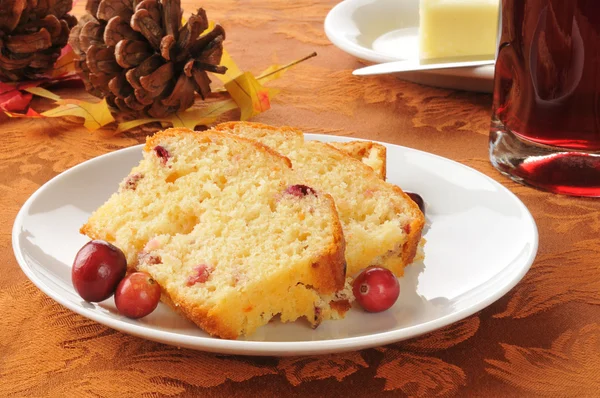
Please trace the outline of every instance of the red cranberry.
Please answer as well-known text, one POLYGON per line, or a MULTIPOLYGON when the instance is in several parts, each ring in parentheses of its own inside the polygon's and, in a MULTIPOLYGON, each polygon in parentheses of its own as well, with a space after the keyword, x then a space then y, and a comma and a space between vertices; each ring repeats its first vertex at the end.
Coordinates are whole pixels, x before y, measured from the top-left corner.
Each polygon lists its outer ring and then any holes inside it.
POLYGON ((159 145, 155 147, 154 150, 159 158, 160 158, 162 163, 165 164, 170 156, 169 152, 163 147, 159 145))
POLYGON ((135 190, 139 181, 143 176, 144 175, 140 173, 136 173, 127 177, 126 181, 125 182, 125 187, 126 189, 135 190))
POLYGON ((186 284, 188 286, 192 286, 197 283, 205 283, 208 279, 212 270, 206 265, 202 264, 194 268, 194 273, 188 277, 186 284))
POLYGON ((306 196, 310 194, 312 195, 316 195, 316 191, 312 188, 305 185, 297 184, 299 185, 293 185, 288 187, 285 191, 285 193, 293 195, 293 196, 302 197, 306 196))
POLYGON ((156 255, 152 255, 144 251, 142 251, 138 257, 138 262, 141 264, 150 265, 154 265, 162 263, 162 260, 160 256, 156 255))
POLYGON ((399 295, 400 288, 398 280, 392 272, 384 268, 378 267, 369 267, 359 274, 353 282, 353 293, 357 301, 362 308, 369 312, 380 312, 389 309, 396 301, 399 295))
POLYGON ((419 194, 411 192, 404 192, 416 203, 423 214, 425 214, 425 204, 423 199, 419 194))
POLYGON ((124 316, 135 319, 143 317, 154 311, 158 304, 161 294, 160 286, 147 274, 143 272, 134 272, 123 279, 119 284, 115 293, 115 303, 118 310, 124 316))
POLYGON ((72 269, 72 282, 77 293, 85 300, 91 302, 100 302, 112 296, 118 284, 125 275, 127 267, 126 257, 120 249, 109 243, 101 240, 92 240, 84 245, 79 251, 75 257, 72 269))

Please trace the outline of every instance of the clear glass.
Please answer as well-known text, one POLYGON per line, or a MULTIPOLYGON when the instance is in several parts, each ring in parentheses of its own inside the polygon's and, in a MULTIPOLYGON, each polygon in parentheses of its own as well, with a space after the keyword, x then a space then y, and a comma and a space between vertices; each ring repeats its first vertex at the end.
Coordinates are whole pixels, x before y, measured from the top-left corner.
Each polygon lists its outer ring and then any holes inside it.
POLYGON ((490 131, 490 157, 494 166, 504 174, 517 181, 541 189, 557 193, 579 196, 600 197, 600 0, 502 0, 501 28, 494 83, 493 115, 490 131))

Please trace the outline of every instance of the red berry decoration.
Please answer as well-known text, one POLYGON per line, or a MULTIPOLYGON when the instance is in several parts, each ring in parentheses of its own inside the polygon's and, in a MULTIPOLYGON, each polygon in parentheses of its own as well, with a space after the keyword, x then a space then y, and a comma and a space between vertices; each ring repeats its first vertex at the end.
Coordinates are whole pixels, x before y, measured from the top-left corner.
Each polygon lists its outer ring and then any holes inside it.
POLYGON ((127 267, 126 257, 120 249, 110 243, 100 240, 92 240, 84 245, 79 251, 75 257, 72 269, 72 282, 77 293, 85 300, 91 302, 100 302, 112 296, 118 284, 125 275, 127 267))
POLYGON ((360 306, 365 310, 369 312, 380 312, 389 309, 396 301, 399 295, 400 289, 399 282, 393 273, 385 268, 377 267, 369 267, 356 277, 353 283, 353 292, 356 299, 360 306))
POLYGON ((115 303, 118 310, 124 316, 135 319, 143 317, 154 311, 158 304, 161 294, 161 289, 157 282, 144 272, 134 272, 123 279, 119 284, 115 293, 115 303))

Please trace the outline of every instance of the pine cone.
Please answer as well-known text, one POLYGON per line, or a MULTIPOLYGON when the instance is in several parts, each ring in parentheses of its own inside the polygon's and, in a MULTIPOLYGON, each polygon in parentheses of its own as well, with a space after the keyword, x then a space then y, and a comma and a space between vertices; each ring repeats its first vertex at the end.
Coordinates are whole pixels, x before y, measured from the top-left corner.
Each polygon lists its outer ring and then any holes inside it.
POLYGON ((52 68, 62 49, 67 43, 71 27, 75 26, 77 20, 74 16, 67 14, 72 9, 72 0, 0 0, 0 81, 16 81, 35 78, 52 68))
POLYGON ((210 80, 206 72, 225 73, 226 67, 219 66, 223 50, 222 43, 225 37, 224 29, 219 25, 208 31, 208 20, 205 12, 201 7, 182 27, 182 12, 179 0, 88 0, 86 8, 89 12, 71 32, 69 42, 80 59, 75 65, 85 84, 88 92, 100 98, 106 98, 109 105, 136 116, 164 117, 175 112, 184 110, 193 105, 196 91, 204 99, 210 92, 210 80))

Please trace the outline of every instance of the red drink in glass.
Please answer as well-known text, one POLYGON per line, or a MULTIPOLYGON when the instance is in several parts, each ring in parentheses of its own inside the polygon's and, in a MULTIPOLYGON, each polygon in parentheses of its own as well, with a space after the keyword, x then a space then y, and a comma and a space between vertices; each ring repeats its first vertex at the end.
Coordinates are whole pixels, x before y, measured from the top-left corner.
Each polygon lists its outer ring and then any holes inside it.
POLYGON ((501 36, 496 66, 493 117, 490 135, 490 154, 492 162, 499 170, 518 181, 553 192, 584 196, 600 196, 600 0, 502 0, 501 36))

